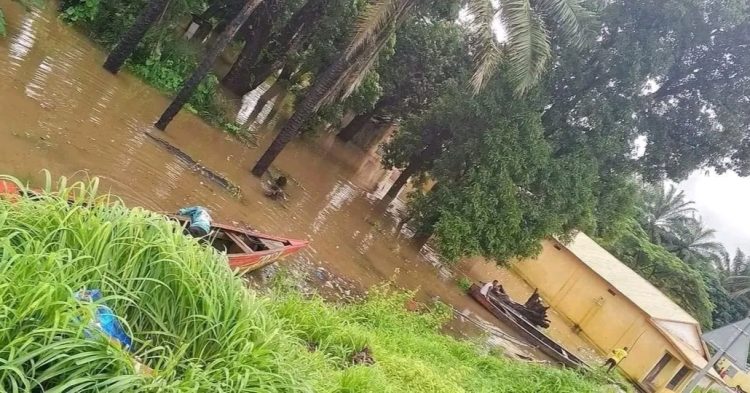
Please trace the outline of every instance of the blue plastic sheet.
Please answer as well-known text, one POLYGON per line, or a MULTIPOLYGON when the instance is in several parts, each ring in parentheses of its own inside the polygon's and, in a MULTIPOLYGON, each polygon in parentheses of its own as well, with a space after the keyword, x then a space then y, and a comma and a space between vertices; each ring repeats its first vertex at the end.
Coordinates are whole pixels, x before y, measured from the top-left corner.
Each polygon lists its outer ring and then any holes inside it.
MULTIPOLYGON (((110 308, 102 304, 97 304, 93 318, 89 325, 112 339, 120 343, 124 349, 130 351, 132 347, 132 338, 125 332, 116 315, 110 308)), ((94 303, 100 301, 102 297, 100 289, 85 289, 79 291, 74 294, 74 298, 80 302, 94 303)), ((89 337, 93 337, 92 331, 88 330, 84 333, 89 337)))

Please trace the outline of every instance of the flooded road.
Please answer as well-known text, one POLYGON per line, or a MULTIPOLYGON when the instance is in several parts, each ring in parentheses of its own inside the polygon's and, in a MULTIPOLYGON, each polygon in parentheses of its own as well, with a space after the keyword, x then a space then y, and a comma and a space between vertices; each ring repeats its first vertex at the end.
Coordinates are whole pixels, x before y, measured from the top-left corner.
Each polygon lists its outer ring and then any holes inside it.
MULTIPOLYGON (((290 176, 289 200, 280 204, 263 197, 260 181, 249 174, 249 170, 270 139, 275 122, 272 102, 258 109, 252 105, 261 92, 248 96, 237 118, 259 133, 259 147, 251 149, 183 110, 163 134, 151 126, 170 101, 126 72, 114 76, 101 69, 105 54, 83 36, 59 21, 53 9, 25 11, 18 3, 0 0, 9 23, 8 36, 0 41, 0 171, 33 182, 41 179, 41 169, 49 169, 54 176, 99 176, 103 189, 121 197, 128 206, 142 206, 156 211, 173 212, 181 206, 199 204, 206 206, 217 221, 246 223, 264 232, 309 240, 311 245, 297 256, 297 261, 320 267, 353 281, 361 290, 390 279, 403 288, 418 290, 419 300, 440 298, 474 321, 493 321, 499 339, 507 339, 511 348, 516 340, 511 330, 501 325, 486 311, 460 291, 453 277, 434 265, 435 260, 406 241, 394 236, 395 220, 372 193, 383 188, 382 179, 388 175, 380 166, 378 158, 336 141, 331 136, 293 142, 276 161, 276 168, 290 176), (236 198, 151 140, 145 133, 151 133, 179 148, 201 164, 225 176, 241 188, 241 198, 236 198)), ((486 279, 487 271, 466 274, 474 279, 486 279)), ((518 351, 537 356, 537 352, 519 344, 518 351)), ((457 329, 476 324, 456 324, 457 329)))

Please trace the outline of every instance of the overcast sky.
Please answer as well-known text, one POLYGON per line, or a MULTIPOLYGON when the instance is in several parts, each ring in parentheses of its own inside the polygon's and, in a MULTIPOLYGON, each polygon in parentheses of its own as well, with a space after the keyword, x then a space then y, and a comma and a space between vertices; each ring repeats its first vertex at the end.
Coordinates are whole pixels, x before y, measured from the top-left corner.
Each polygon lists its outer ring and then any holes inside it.
POLYGON ((713 173, 696 172, 678 186, 686 191, 688 199, 694 202, 706 225, 717 230, 717 239, 723 243, 733 256, 737 246, 750 253, 750 178, 742 178, 732 173, 717 175, 713 173))

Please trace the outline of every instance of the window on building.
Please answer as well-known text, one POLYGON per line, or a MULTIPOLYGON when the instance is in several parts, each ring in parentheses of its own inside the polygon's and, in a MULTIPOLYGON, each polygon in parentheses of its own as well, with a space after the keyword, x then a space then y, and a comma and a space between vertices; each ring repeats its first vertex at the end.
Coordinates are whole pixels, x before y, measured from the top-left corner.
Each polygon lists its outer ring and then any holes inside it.
POLYGON ((683 366, 673 377, 667 385, 667 389, 673 390, 677 388, 684 381, 688 374, 689 374, 690 370, 687 366, 683 366))
POLYGON ((658 376, 663 370, 670 362, 671 360, 676 359, 669 353, 665 353, 662 358, 658 361, 647 375, 644 380, 648 385, 653 385, 658 376))

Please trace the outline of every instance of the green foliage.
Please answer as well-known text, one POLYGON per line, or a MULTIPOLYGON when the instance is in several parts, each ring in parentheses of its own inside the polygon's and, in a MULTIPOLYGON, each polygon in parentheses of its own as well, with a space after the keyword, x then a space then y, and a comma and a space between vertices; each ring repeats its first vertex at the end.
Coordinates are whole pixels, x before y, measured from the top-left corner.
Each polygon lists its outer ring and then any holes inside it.
POLYGON ((0 356, 5 361, 0 371, 0 391, 156 392, 220 391, 233 392, 472 392, 483 391, 525 393, 545 391, 595 393, 606 383, 571 371, 499 358, 468 342, 458 341, 438 331, 451 315, 451 309, 439 302, 420 314, 405 310, 404 303, 414 295, 395 291, 386 286, 373 288, 366 301, 344 305, 330 305, 317 297, 306 298, 283 285, 262 296, 250 290, 228 269, 226 257, 186 236, 176 224, 143 209, 128 209, 112 198, 95 196, 97 182, 69 184, 62 178, 55 193, 49 180, 41 199, 0 198, 0 320, 0 356), (87 337, 79 319, 82 311, 71 294, 81 288, 99 288, 134 339, 137 358, 155 370, 155 377, 136 373, 130 354, 99 336, 87 337), (364 353, 375 361, 370 365, 354 363, 355 357, 364 353))
POLYGON ((731 0, 681 1, 616 0, 608 3, 601 13, 603 28, 597 41, 588 52, 560 51, 550 85, 554 104, 544 116, 548 135, 556 138, 608 140, 610 164, 615 173, 637 171, 647 180, 682 179, 696 169, 713 168, 719 171, 734 170, 744 174, 750 169, 747 136, 747 117, 735 116, 743 110, 736 106, 743 98, 750 82, 750 58, 735 41, 746 35, 747 26, 735 22, 748 16, 745 6, 731 0), (634 139, 645 138, 646 144, 642 155, 632 156, 634 139), (659 85, 645 92, 644 87, 655 79, 659 85))
POLYGON ((452 83, 470 70, 471 59, 467 52, 465 32, 453 22, 433 21, 415 17, 408 20, 398 31, 393 55, 378 64, 377 72, 381 75, 383 90, 381 101, 383 106, 380 110, 398 118, 419 114, 440 94, 447 84, 452 83))
POLYGON ((648 235, 638 223, 633 220, 629 231, 614 242, 606 245, 610 251, 639 274, 648 280, 699 321, 703 327, 709 328, 713 325, 711 317, 714 306, 710 301, 708 288, 700 272, 689 266, 661 245, 653 243, 648 235))
POLYGON ((401 133, 386 149, 385 163, 403 167, 413 160, 420 160, 420 170, 438 183, 430 193, 414 195, 410 203, 410 214, 417 233, 434 233, 441 254, 450 260, 473 255, 480 255, 501 263, 518 256, 532 256, 540 249, 539 241, 549 235, 563 236, 574 228, 585 229, 594 226, 596 162, 581 151, 555 157, 542 132, 539 104, 532 99, 515 99, 511 91, 501 79, 497 79, 476 97, 464 90, 456 89, 442 97, 424 116, 410 120, 403 125, 401 133))
POLYGON ((457 286, 464 292, 468 292, 473 282, 468 278, 464 276, 461 276, 457 281, 457 286))
POLYGON ((4 14, 1 8, 0 10, 0 36, 4 37, 6 34, 6 26, 7 22, 6 22, 4 14))
MULTIPOLYGON (((76 1, 77 4, 65 8, 62 14, 63 19, 71 23, 84 22, 92 22, 99 11, 100 0, 82 0, 80 1, 76 1)), ((73 3, 72 1, 64 2, 63 6, 73 3)))

